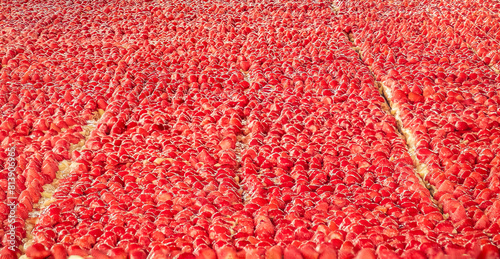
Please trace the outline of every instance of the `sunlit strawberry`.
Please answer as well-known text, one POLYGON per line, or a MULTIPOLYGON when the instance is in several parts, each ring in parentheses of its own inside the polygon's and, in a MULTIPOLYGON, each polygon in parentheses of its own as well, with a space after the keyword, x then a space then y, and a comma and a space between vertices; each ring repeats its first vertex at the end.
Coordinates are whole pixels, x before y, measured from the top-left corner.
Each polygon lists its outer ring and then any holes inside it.
POLYGON ((32 258, 44 258, 50 255, 52 253, 46 249, 42 244, 37 243, 29 247, 28 248, 26 251, 26 255, 32 258))

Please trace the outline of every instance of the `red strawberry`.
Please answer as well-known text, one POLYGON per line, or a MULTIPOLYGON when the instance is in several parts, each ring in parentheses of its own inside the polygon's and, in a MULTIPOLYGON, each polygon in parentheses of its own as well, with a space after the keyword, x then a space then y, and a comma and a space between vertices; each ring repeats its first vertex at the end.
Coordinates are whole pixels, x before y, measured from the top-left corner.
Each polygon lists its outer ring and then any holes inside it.
POLYGON ((448 180, 446 180, 440 184, 438 189, 437 192, 439 192, 443 194, 448 193, 453 193, 455 184, 448 180))
POLYGON ((492 205, 488 208, 487 208, 485 212, 488 217, 492 222, 496 222, 496 221, 500 216, 500 200, 495 200, 492 205))
MULTIPOLYGON (((131 252, 130 251, 129 258, 132 259, 145 259, 147 258, 147 254, 144 251, 140 250, 135 250, 131 252)), ((194 259, 194 256, 193 257, 194 259)))
POLYGON ((353 258, 355 254, 354 253, 354 245, 349 241, 345 241, 340 248, 339 251, 338 256, 339 254, 339 259, 348 258, 353 258))
POLYGON ((481 230, 486 229, 490 224, 487 216, 483 214, 476 222, 474 226, 474 229, 481 230))
POLYGON ((92 258, 101 259, 110 259, 110 257, 106 255, 103 251, 98 251, 100 250, 93 249, 91 252, 92 258))
POLYGON ((41 259, 46 257, 50 255, 52 253, 46 249, 43 245, 39 243, 35 243, 26 250, 26 256, 36 259, 41 259))
POLYGON ((267 250, 265 254, 265 258, 268 259, 279 259, 283 258, 283 249, 281 246, 277 245, 278 246, 274 246, 268 249, 267 250))
POLYGON ((203 150, 198 154, 197 158, 199 161, 204 163, 210 166, 212 166, 216 164, 216 160, 205 150, 203 150))
POLYGON ((485 231, 487 233, 498 233, 500 232, 500 228, 499 224, 495 223, 491 224, 485 231))
POLYGON ((67 252, 63 245, 59 244, 56 244, 52 246, 51 251, 52 255, 54 258, 55 259, 63 259, 67 258, 67 252))
POLYGON ((293 245, 288 245, 284 250, 283 254, 284 258, 297 259, 303 259, 303 257, 301 254, 299 249, 293 245))
POLYGON ((217 258, 220 259, 235 259, 239 258, 237 256, 236 250, 232 247, 226 246, 217 250, 217 258))
POLYGON ((310 245, 306 244, 300 247, 300 251, 304 259, 318 259, 320 254, 310 245))
POLYGON ((283 157, 278 157, 277 162, 277 164, 279 168, 288 169, 292 167, 293 167, 293 163, 289 158, 283 157))
POLYGON ((427 257, 424 253, 423 251, 419 251, 415 249, 409 249, 411 250, 406 250, 403 255, 404 258, 409 258, 422 259, 426 259, 427 257))
POLYGON ((426 85, 425 87, 424 85, 423 91, 423 95, 424 97, 428 97, 435 93, 435 91, 433 87, 432 86, 426 85))
POLYGON ((52 179, 54 179, 58 170, 58 164, 54 159, 49 157, 49 158, 44 159, 42 166, 42 174, 44 174, 48 176, 52 179))
POLYGON ((452 199, 445 201, 443 205, 443 210, 448 213, 449 213, 451 218, 453 222, 458 222, 466 218, 467 218, 467 216, 466 211, 464 207, 459 201, 452 199))
POLYGON ((421 95, 416 93, 410 92, 408 95, 408 99, 413 102, 415 103, 418 102, 425 102, 425 98, 421 95))
POLYGON ((84 250, 78 246, 74 245, 73 245, 69 247, 68 248, 68 253, 70 256, 73 255, 84 257, 88 256, 88 253, 84 250))
POLYGON ((271 221, 268 217, 264 216, 257 216, 255 219, 255 223, 256 227, 255 232, 256 236, 260 238, 267 237, 272 237, 274 234, 275 229, 271 221))
POLYGON ((197 259, 216 259, 217 257, 215 251, 209 248, 205 248, 197 252, 197 259))
POLYGON ((127 259, 128 254, 126 252, 123 248, 115 248, 108 251, 107 255, 112 258, 115 259, 127 259))
MULTIPOLYGON (((182 259, 196 259, 196 257, 191 253, 182 253, 178 254, 175 258, 182 259)), ((129 258, 132 259, 132 258, 133 257, 129 258)), ((137 258, 139 258, 138 256, 137 258)), ((145 256, 144 258, 146 258, 145 256)))
POLYGON ((486 244, 481 248, 481 252, 478 258, 481 259, 488 259, 499 258, 500 256, 499 249, 496 247, 490 244, 486 244))
MULTIPOLYGON (((265 252, 265 249, 261 248, 247 248, 243 251, 245 255, 245 259, 261 259, 265 252)), ((251 247, 251 243, 247 241, 247 247, 251 247)))
POLYGON ((219 146, 220 146, 222 150, 230 149, 234 149, 235 147, 235 142, 232 138, 228 137, 226 138, 220 142, 219 146))
POLYGON ((336 259, 337 257, 337 253, 333 246, 328 244, 320 244, 318 247, 318 251, 320 254, 319 259, 336 259))
POLYGON ((248 71, 251 65, 252 64, 248 61, 241 61, 240 64, 241 69, 244 71, 248 71))
POLYGON ((0 250, 0 258, 4 259, 14 259, 19 258, 20 254, 20 252, 16 254, 16 252, 15 251, 11 251, 9 247, 6 246, 1 249, 0 250))
POLYGON ((395 259, 399 259, 400 257, 393 251, 389 249, 384 245, 380 246, 379 246, 376 252, 379 257, 380 258, 395 259))
POLYGON ((450 233, 451 233, 455 230, 453 226, 450 222, 446 221, 445 222, 441 222, 436 225, 435 227, 435 231, 439 232, 450 233))
POLYGON ((376 259, 375 251, 372 249, 366 248, 364 248, 360 250, 356 256, 355 259, 376 259))

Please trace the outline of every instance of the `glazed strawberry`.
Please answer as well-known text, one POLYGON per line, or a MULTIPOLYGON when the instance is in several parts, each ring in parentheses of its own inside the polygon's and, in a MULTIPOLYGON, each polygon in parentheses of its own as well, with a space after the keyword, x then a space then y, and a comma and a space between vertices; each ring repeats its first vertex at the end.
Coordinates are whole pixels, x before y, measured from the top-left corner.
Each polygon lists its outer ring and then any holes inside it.
POLYGON ((266 250, 265 257, 271 259, 275 259, 282 258, 283 256, 283 249, 282 247, 277 245, 278 246, 274 246, 266 250))
POLYGON ((46 249, 42 244, 35 244, 31 246, 26 250, 26 255, 32 258, 44 258, 50 255, 52 253, 46 249))
MULTIPOLYGON (((424 17, 416 22, 404 19, 395 23, 378 20, 366 27, 358 24, 368 14, 362 12, 349 21, 353 42, 362 49, 362 58, 370 57, 371 68, 377 78, 383 81, 382 90, 391 103, 399 105, 391 108, 409 141, 410 148, 415 149, 417 164, 426 175, 426 179, 438 190, 433 195, 441 204, 454 222, 467 222, 464 214, 473 203, 466 200, 466 196, 462 196, 459 203, 445 198, 447 193, 453 192, 462 185, 467 189, 474 188, 474 198, 479 195, 486 197, 490 194, 480 183, 483 179, 474 175, 468 178, 472 173, 472 166, 478 162, 477 151, 472 151, 467 147, 455 141, 455 137, 467 139, 478 150, 486 150, 490 148, 489 143, 477 141, 478 126, 485 127, 489 119, 478 119, 478 113, 465 109, 464 104, 473 105, 481 111, 489 98, 482 94, 473 95, 469 94, 478 90, 469 82, 480 81, 484 83, 483 87, 489 88, 496 77, 487 66, 480 62, 487 50, 481 46, 479 51, 475 51, 469 36, 465 36, 459 27, 465 16, 448 15, 452 22, 450 27, 450 39, 454 38, 454 43, 442 48, 436 46, 431 48, 440 49, 439 54, 430 59, 412 58, 405 68, 401 67, 395 68, 392 55, 406 55, 405 51, 392 48, 389 42, 382 41, 371 33, 387 25, 388 34, 400 25, 408 26, 405 28, 417 28, 432 18, 424 17), (435 80, 427 80, 423 75, 430 62, 440 67, 440 72, 435 73, 435 80), (420 107, 425 107, 439 112, 428 117, 419 111, 420 107), (468 61, 462 56, 455 54, 458 49, 469 54, 473 61, 468 61), (459 90, 449 86, 448 83, 465 86, 459 90), (423 86, 422 94, 415 83, 420 81, 423 86), (444 67, 451 66, 457 67, 459 71, 451 71, 444 67), (381 42, 380 46, 373 47, 368 42, 381 42), (444 141, 442 133, 449 134, 444 141), (425 96, 423 100, 417 97, 421 94, 425 96), (439 152, 439 157, 433 157, 435 152, 439 152), (389 66, 381 69, 381 63, 389 66), (467 73, 468 68, 476 72, 467 73), (476 119, 468 119, 469 114, 476 119), (407 75, 406 79, 401 78, 403 74, 407 75), (382 50, 390 51, 389 55, 382 50), (463 66, 463 62, 469 63, 463 66)), ((412 40, 405 45, 401 40, 402 46, 420 46, 421 43, 430 41, 430 35, 423 35, 417 40, 412 40)), ((431 31, 439 27, 435 24, 425 28, 425 31, 431 31)), ((346 11, 353 4, 358 1, 353 1, 345 4, 346 11)), ((483 203, 478 198, 484 209, 494 204, 483 203)), ((411 38, 414 32, 410 29, 405 37, 411 38)), ((489 161, 490 157, 484 156, 483 161, 489 161)), ((488 65, 491 59, 487 58, 484 63, 488 65)), ((396 6, 384 5, 390 9, 396 6)), ((482 219, 479 228, 485 223, 482 219)))
POLYGON ((498 248, 490 244, 486 244, 481 248, 481 252, 479 256, 479 258, 493 258, 499 255, 499 253, 498 248))
POLYGON ((283 253, 283 257, 286 258, 295 258, 300 259, 304 257, 301 254, 299 249, 293 245, 289 245, 284 249, 283 253))
POLYGON ((317 249, 320 254, 319 258, 321 259, 336 258, 337 258, 337 252, 333 247, 332 245, 324 244, 320 244, 317 248, 317 249))
POLYGON ((498 201, 494 201, 492 205, 485 211, 486 214, 490 220, 491 221, 495 221, 500 215, 500 201, 496 200, 498 201))
POLYGON ((68 247, 67 251, 69 256, 74 255, 83 257, 88 255, 87 251, 83 250, 81 247, 74 245, 72 245, 68 247))
POLYGON ((107 254, 99 250, 92 250, 91 253, 92 257, 95 258, 105 259, 110 258, 110 257, 106 255, 107 254))
POLYGON ((255 218, 255 233, 257 237, 272 237, 274 234, 275 229, 271 221, 268 217, 263 216, 259 216, 255 218))
POLYGON ((309 245, 302 245, 299 249, 304 259, 316 259, 320 257, 320 253, 316 251, 317 250, 313 247, 309 245))
POLYGON ((373 250, 365 248, 365 249, 360 250, 356 257, 354 258, 376 258, 375 253, 373 250))
POLYGON ((59 259, 66 258, 67 256, 67 252, 63 245, 57 244, 55 244, 51 249, 51 254, 55 259, 59 259))
POLYGON ((204 150, 197 156, 198 160, 202 162, 211 166, 213 166, 216 162, 209 153, 205 150, 204 150))
POLYGON ((221 258, 228 259, 237 258, 236 252, 234 248, 225 246, 227 247, 223 247, 217 250, 217 258, 221 258))

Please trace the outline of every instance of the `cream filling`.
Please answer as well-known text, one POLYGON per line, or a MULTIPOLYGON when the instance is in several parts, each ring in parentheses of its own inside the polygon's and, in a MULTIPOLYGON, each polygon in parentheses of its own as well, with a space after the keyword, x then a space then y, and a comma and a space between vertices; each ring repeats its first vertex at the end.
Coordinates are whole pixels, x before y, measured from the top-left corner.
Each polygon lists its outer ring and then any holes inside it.
POLYGON ((336 0, 334 0, 330 6, 331 11, 336 14, 338 14, 338 13, 340 10, 339 6, 338 8, 339 4, 337 3, 340 3, 336 0))
MULTIPOLYGON (((244 77, 244 81, 248 82, 250 85, 252 82, 251 78, 249 74, 250 73, 243 71, 245 70, 240 69, 240 71, 243 75, 244 77)), ((247 94, 249 91, 250 87, 246 89, 244 89, 244 93, 247 94)))
POLYGON ((409 153, 414 163, 415 169, 420 178, 423 185, 432 192, 435 191, 433 186, 423 180, 428 175, 429 171, 426 164, 420 162, 416 155, 416 139, 414 135, 410 129, 404 127, 403 121, 401 117, 401 112, 397 104, 393 103, 392 100, 393 96, 392 91, 389 86, 388 88, 383 82, 379 82, 378 85, 381 92, 386 98, 391 108, 390 112, 395 118, 400 132, 406 141, 409 153))
MULTIPOLYGON (((31 233, 35 227, 39 217, 49 205, 55 201, 54 194, 57 190, 60 180, 65 178, 70 175, 73 170, 80 164, 70 160, 64 160, 59 163, 58 168, 59 169, 56 173, 56 177, 52 183, 43 186, 43 191, 39 200, 36 204, 33 205, 33 211, 29 213, 29 218, 25 221, 26 236, 23 240, 23 245, 21 245, 20 249, 23 253, 19 259, 27 259, 28 257, 24 254, 27 248, 34 244, 34 237, 31 233)), ((68 152, 72 152, 75 150, 82 151, 92 131, 97 127, 98 121, 102 116, 105 111, 100 109, 94 113, 94 119, 87 121, 87 125, 82 126, 82 132, 79 132, 85 137, 76 144, 71 145, 68 152)), ((78 256, 70 256, 70 258, 82 258, 78 256)))
MULTIPOLYGON (((246 118, 241 122, 243 127, 242 129, 242 133, 241 134, 237 136, 237 141, 235 145, 235 149, 236 159, 239 165, 235 179, 236 183, 240 184, 240 182, 242 178, 241 174, 242 152, 247 149, 248 149, 247 138, 247 136, 243 134, 247 129, 247 122, 246 118)), ((246 204, 251 199, 250 195, 246 192, 245 193, 241 187, 240 187, 238 191, 242 196, 242 200, 243 204, 246 204)))

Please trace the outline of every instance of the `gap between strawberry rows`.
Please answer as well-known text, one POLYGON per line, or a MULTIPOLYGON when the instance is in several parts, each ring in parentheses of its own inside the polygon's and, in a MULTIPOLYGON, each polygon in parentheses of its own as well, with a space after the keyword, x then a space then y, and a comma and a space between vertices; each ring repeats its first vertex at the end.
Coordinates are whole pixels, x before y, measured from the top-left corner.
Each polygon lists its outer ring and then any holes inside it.
POLYGON ((422 185, 430 191, 431 199, 436 205, 445 219, 449 216, 443 212, 443 207, 434 197, 435 187, 425 180, 425 177, 428 172, 427 166, 425 163, 421 163, 415 154, 416 150, 415 139, 410 130, 404 127, 401 117, 400 111, 396 105, 392 101, 392 94, 391 89, 383 83, 385 82, 377 81, 371 68, 363 62, 362 54, 360 51, 359 47, 354 44, 354 39, 352 33, 350 34, 346 34, 346 36, 353 45, 353 50, 357 52, 362 63, 366 65, 370 71, 370 72, 375 79, 375 86, 379 91, 380 95, 384 98, 387 106, 386 112, 395 118, 397 123, 397 130, 399 134, 403 139, 407 145, 408 151, 414 163, 416 174, 419 178, 422 185))
MULTIPOLYGON (((248 130, 248 123, 247 116, 243 116, 245 117, 241 118, 242 130, 238 136, 236 141, 235 148, 236 159, 239 166, 236 172, 238 177, 240 181, 243 179, 241 169, 242 158, 242 154, 244 150, 248 149, 248 145, 245 140, 246 140, 246 134, 248 130)), ((240 70, 244 77, 244 81, 248 82, 250 85, 252 81, 248 73, 242 70, 240 70)), ((248 197, 247 196, 244 190, 242 193, 242 201, 244 205, 248 197)), ((248 91, 248 89, 245 89, 245 95, 248 91)))
MULTIPOLYGON (((22 240, 22 244, 20 245, 20 249, 23 253, 20 258, 28 258, 25 254, 26 249, 34 243, 34 237, 31 233, 35 227, 39 217, 43 212, 43 210, 56 200, 52 197, 57 190, 60 181, 70 175, 73 170, 78 167, 79 163, 76 162, 72 159, 61 161, 58 165, 58 170, 55 178, 52 183, 43 186, 43 191, 39 200, 38 203, 34 204, 33 209, 29 214, 29 218, 25 222, 26 237, 22 240)), ((100 119, 105 111, 100 109, 94 112, 94 117, 88 121, 86 125, 82 126, 83 131, 80 132, 85 139, 81 139, 79 143, 70 145, 69 153, 73 153, 73 151, 81 151, 86 149, 85 145, 89 137, 96 128, 100 119)))

